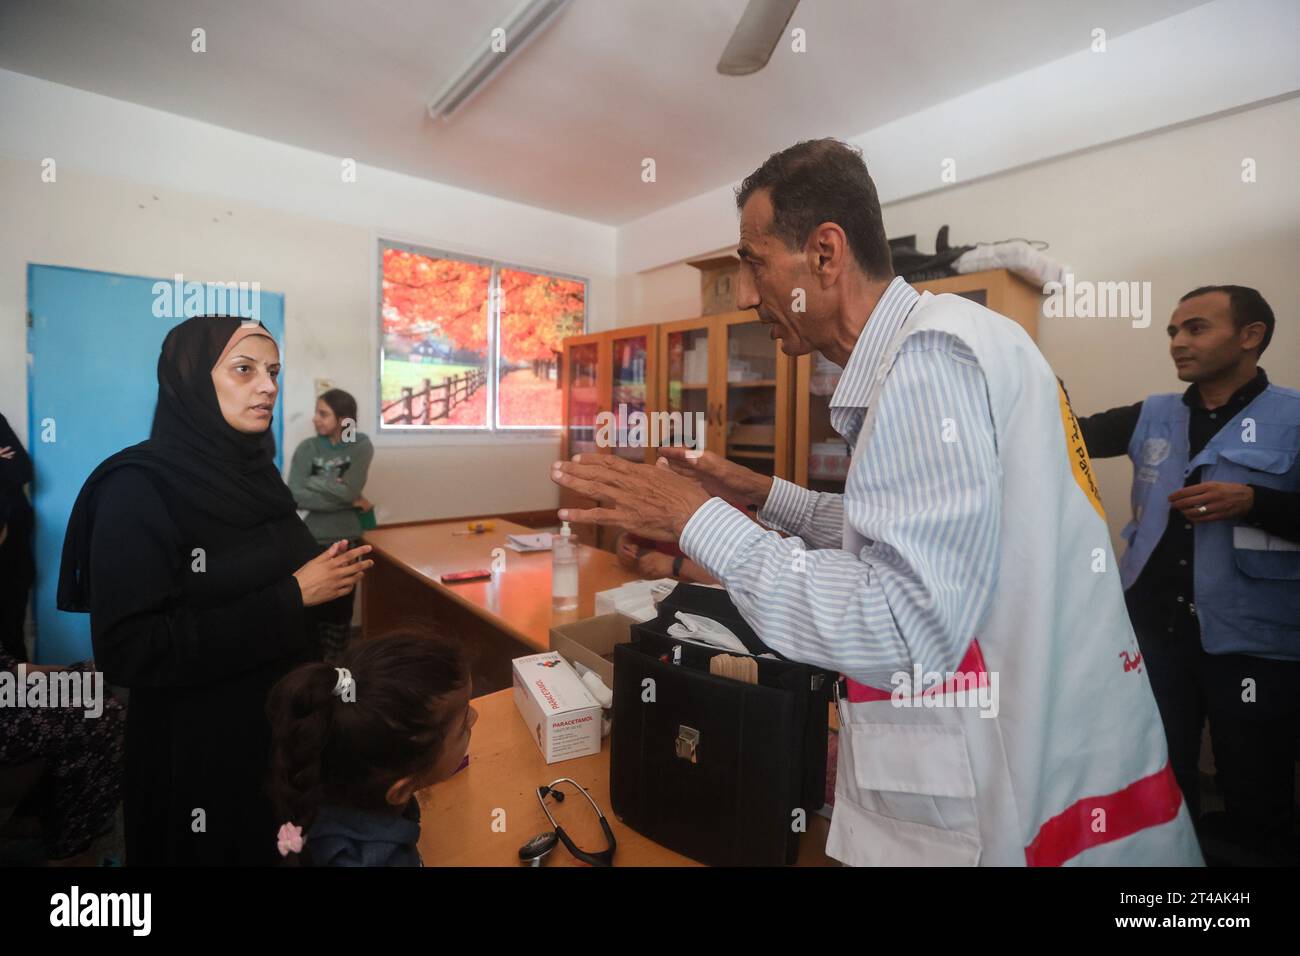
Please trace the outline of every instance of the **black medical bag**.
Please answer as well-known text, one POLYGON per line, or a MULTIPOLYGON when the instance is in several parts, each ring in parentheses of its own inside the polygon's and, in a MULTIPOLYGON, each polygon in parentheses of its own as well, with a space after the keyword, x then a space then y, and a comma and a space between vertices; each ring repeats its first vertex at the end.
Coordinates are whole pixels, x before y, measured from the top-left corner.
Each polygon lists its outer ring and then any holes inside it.
POLYGON ((631 641, 615 646, 613 721, 611 736, 611 803, 616 816, 634 830, 679 853, 710 865, 782 865, 796 862, 800 837, 815 811, 823 806, 826 783, 828 703, 835 675, 818 668, 779 658, 757 657, 757 685, 709 673, 709 660, 721 651, 667 635, 678 611, 701 615, 727 626, 754 655, 770 653, 721 589, 680 583, 660 604, 658 618, 631 627, 631 641))

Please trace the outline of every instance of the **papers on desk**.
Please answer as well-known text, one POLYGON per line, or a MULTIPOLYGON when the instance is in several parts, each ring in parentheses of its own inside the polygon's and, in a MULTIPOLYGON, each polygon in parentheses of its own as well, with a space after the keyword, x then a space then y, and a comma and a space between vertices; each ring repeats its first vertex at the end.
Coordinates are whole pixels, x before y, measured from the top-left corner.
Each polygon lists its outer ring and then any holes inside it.
POLYGON ((552 547, 552 534, 548 532, 533 534, 508 534, 506 546, 512 550, 523 553, 539 551, 549 551, 552 547))

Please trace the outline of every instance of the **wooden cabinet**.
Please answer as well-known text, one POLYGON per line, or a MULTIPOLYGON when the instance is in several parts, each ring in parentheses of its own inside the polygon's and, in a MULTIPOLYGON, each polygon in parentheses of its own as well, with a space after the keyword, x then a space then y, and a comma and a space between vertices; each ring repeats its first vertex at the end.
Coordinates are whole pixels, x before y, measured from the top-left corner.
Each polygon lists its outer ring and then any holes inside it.
MULTIPOLYGON (((656 325, 646 325, 567 338, 563 344, 561 368, 563 421, 561 455, 565 460, 578 453, 616 454, 634 461, 653 461, 653 451, 627 432, 634 412, 648 413, 656 408, 658 338, 656 325)), ((593 545, 603 544, 601 530, 588 524, 573 527, 580 541, 593 545)), ((594 508, 595 502, 561 488, 561 507, 594 508)))
MULTIPOLYGON (((841 370, 815 353, 797 358, 796 371, 792 480, 800 486, 817 491, 843 492, 848 466, 848 448, 830 424, 829 402, 841 370)), ((915 284, 918 292, 949 293, 964 296, 1019 323, 1035 338, 1043 299, 1039 288, 1007 270, 997 269, 944 278, 915 284)))
POLYGON ((682 414, 684 438, 692 438, 702 432, 705 448, 754 470, 790 478, 794 366, 752 310, 747 310, 660 324, 660 395, 665 412, 682 414))
MULTIPOLYGON (((810 489, 842 492, 848 464, 847 448, 829 423, 829 402, 841 369, 813 355, 788 358, 753 311, 738 311, 568 338, 563 345, 562 377, 564 420, 562 455, 566 458, 579 453, 617 454, 635 461, 654 462, 656 445, 692 442, 699 435, 705 448, 756 471, 785 478, 810 489), (652 434, 628 434, 629 417, 638 410, 658 419, 652 434), (601 413, 609 413, 611 426, 600 432, 601 413)), ((1005 270, 991 270, 916 284, 920 292, 961 294, 1020 323, 1034 337, 1042 308, 1039 288, 1005 270)), ((618 531, 575 525, 580 541, 611 548, 618 531)), ((595 503, 562 488, 561 507, 595 507, 595 503)))

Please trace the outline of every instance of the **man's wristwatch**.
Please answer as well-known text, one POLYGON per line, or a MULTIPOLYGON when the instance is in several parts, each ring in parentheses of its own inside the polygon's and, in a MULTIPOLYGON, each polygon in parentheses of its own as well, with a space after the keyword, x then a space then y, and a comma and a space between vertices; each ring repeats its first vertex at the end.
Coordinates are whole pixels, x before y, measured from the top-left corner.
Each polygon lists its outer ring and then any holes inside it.
POLYGON ((683 555, 678 555, 673 561, 671 574, 674 578, 679 577, 681 573, 681 569, 685 556, 683 555))

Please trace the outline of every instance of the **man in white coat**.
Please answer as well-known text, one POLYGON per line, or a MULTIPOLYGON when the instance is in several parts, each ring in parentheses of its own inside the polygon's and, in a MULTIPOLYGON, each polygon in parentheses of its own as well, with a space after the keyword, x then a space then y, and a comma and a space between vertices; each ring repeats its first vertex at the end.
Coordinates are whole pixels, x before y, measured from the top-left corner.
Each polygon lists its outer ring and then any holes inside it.
POLYGON ((601 502, 601 508, 561 511, 561 518, 620 526, 641 535, 672 541, 720 582, 763 642, 788 657, 842 672, 836 695, 841 725, 835 802, 827 853, 855 865, 1201 865, 1200 849, 1168 759, 1159 716, 1128 618, 1102 509, 1077 423, 1050 367, 1019 325, 962 297, 918 293, 893 272, 875 187, 858 152, 833 139, 800 143, 770 157, 737 191, 741 228, 738 307, 755 309, 789 356, 818 350, 844 369, 831 401, 831 423, 854 451, 843 495, 816 493, 748 470, 714 454, 666 448, 656 467, 588 454, 553 466, 552 480, 601 502), (766 529, 735 508, 754 508, 766 529))

